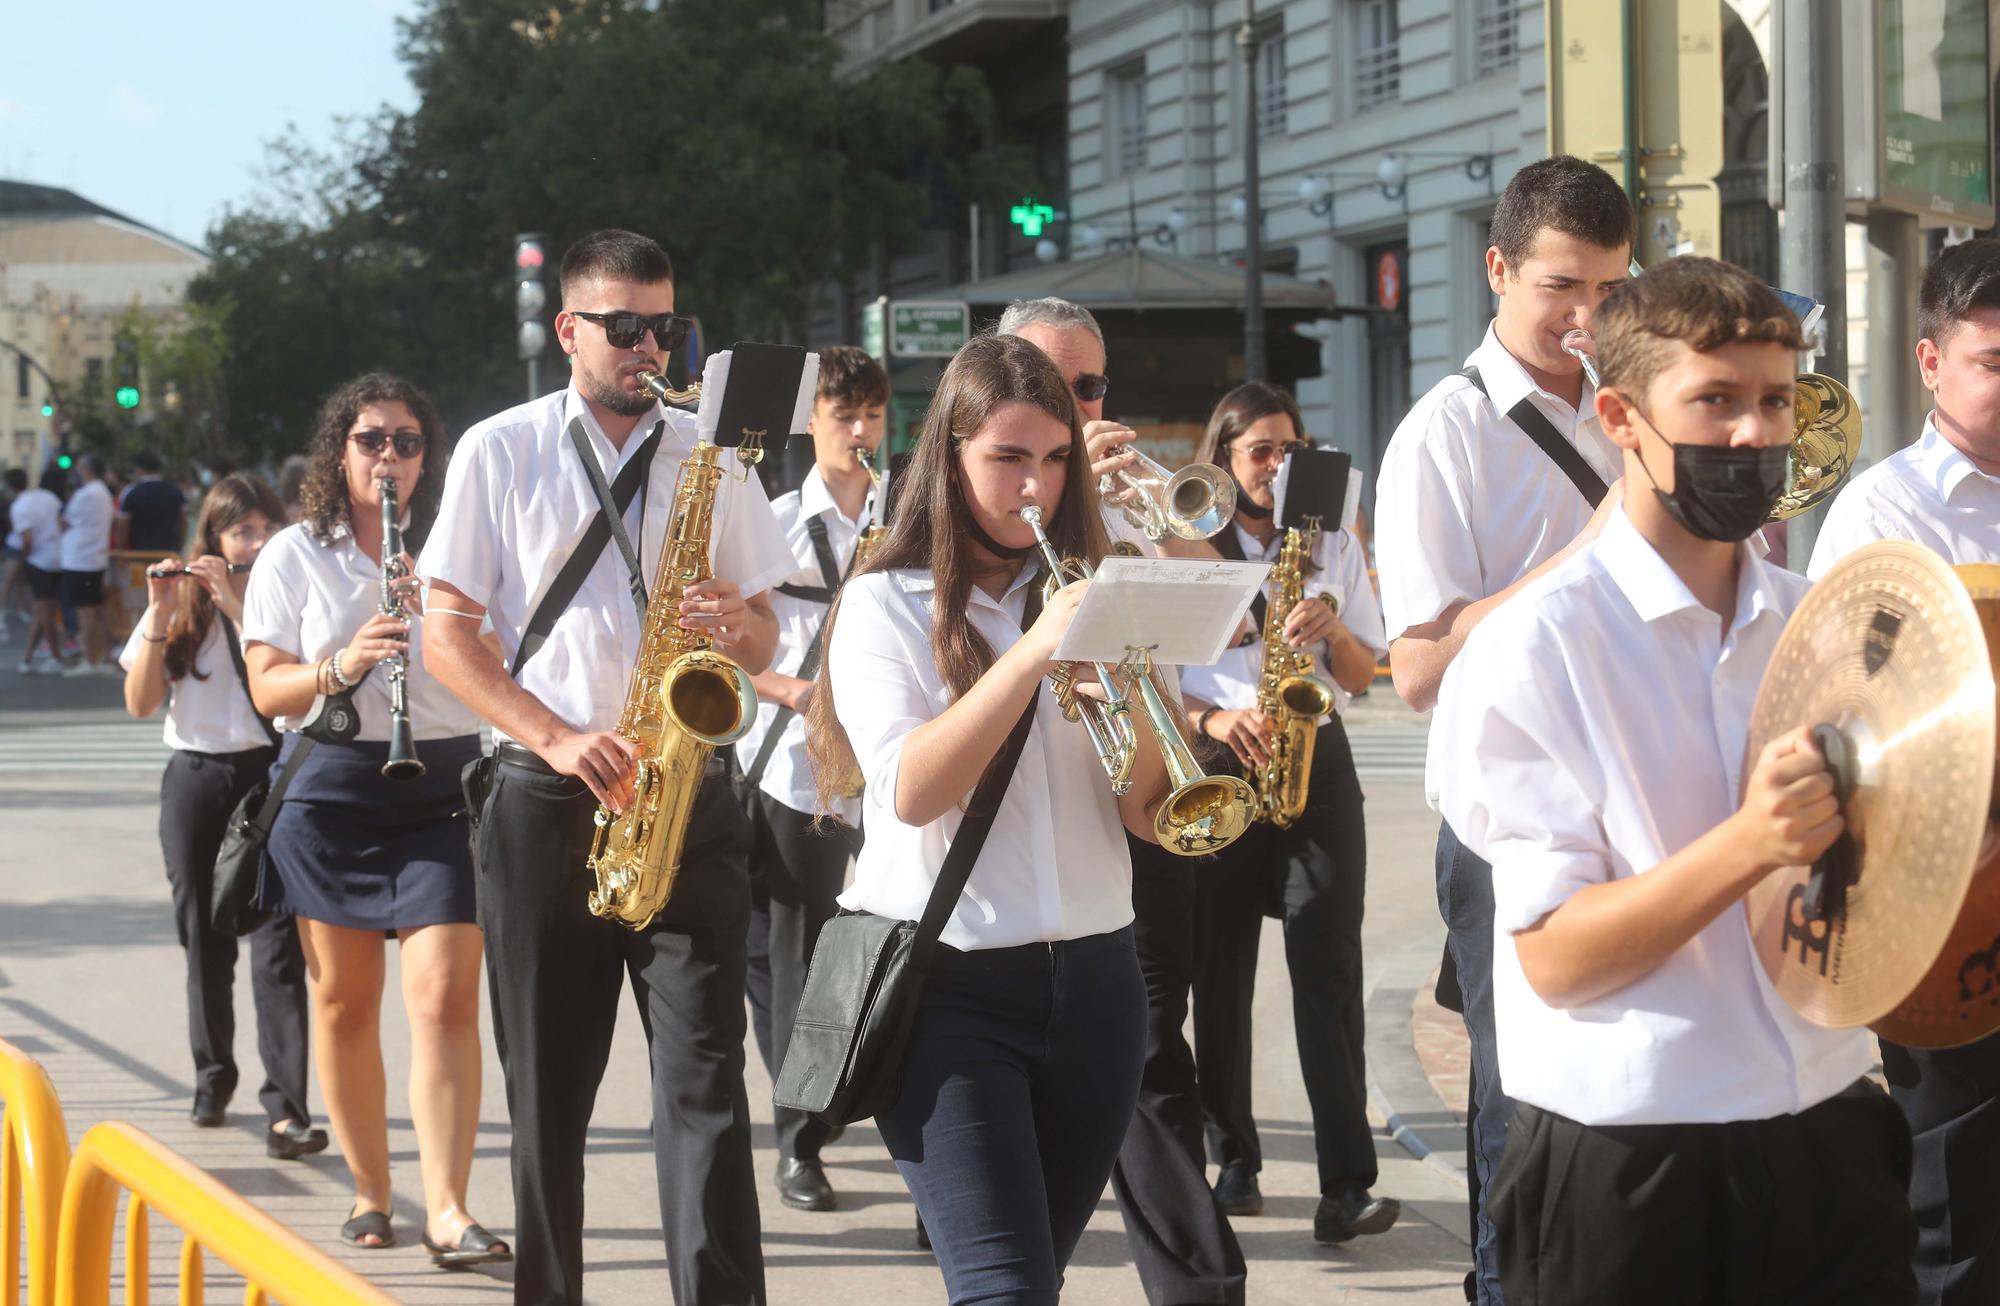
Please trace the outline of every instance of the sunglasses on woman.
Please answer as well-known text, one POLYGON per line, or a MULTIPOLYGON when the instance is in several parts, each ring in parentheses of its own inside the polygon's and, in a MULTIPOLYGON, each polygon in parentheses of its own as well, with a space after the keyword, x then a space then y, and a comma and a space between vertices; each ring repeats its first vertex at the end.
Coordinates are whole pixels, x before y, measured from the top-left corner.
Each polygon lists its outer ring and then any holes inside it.
POLYGON ((396 454, 402 458, 414 458, 424 451, 428 438, 420 431, 399 431, 392 433, 376 429, 365 429, 350 433, 348 439, 371 456, 379 455, 393 443, 396 454))
POLYGON ((578 311, 573 316, 601 325, 607 341, 615 349, 629 349, 637 347, 649 330, 663 352, 671 354, 684 342, 691 324, 690 319, 669 313, 648 316, 630 311, 599 313, 578 311))

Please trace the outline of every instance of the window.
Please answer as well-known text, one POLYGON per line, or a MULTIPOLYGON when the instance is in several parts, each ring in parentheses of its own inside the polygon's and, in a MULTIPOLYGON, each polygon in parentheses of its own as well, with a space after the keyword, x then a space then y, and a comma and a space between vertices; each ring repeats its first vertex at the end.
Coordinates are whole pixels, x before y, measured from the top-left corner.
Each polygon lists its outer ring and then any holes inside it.
POLYGON ((1519 55, 1519 0, 1476 0, 1472 41, 1474 78, 1482 78, 1515 66, 1519 55))
POLYGON ((1400 73, 1398 0, 1354 0, 1355 110, 1363 112, 1396 102, 1400 95, 1400 73))
POLYGON ((104 384, 105 360, 101 357, 93 357, 86 360, 86 385, 90 393, 95 394, 102 391, 104 384))
POLYGON ((17 394, 19 399, 24 402, 30 398, 31 392, 31 374, 29 362, 25 355, 17 355, 17 394))
POLYGON ((1145 65, 1139 61, 1113 70, 1108 75, 1107 151, 1114 175, 1122 175, 1142 170, 1148 163, 1147 90, 1145 65))
POLYGON ((1260 32, 1257 65, 1257 121, 1260 138, 1282 137, 1288 132, 1288 99, 1286 83, 1285 41, 1283 27, 1279 23, 1260 32))

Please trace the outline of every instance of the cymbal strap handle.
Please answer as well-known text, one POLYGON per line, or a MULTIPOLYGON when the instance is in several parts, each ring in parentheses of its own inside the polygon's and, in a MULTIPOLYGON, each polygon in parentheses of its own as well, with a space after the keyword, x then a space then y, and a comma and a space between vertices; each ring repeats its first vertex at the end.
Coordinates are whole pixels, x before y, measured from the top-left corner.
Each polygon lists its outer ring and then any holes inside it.
MULTIPOLYGON (((1858 877, 1860 861, 1858 848, 1849 830, 1844 830, 1815 863, 1806 887, 1805 910, 1811 920, 1828 923, 1846 916, 1846 892, 1858 877)), ((1812 728, 1811 742, 1823 758, 1834 783, 1836 799, 1844 810, 1853 795, 1858 762, 1852 742, 1836 725, 1821 723, 1812 728)))

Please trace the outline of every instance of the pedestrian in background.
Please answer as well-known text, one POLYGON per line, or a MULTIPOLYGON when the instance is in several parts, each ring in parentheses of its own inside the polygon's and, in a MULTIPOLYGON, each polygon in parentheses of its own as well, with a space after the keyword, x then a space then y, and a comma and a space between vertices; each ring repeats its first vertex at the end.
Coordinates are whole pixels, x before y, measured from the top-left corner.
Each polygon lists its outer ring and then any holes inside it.
POLYGON ((37 486, 17 494, 9 508, 10 534, 19 540, 22 557, 20 573, 30 599, 30 621, 17 670, 22 674, 53 674, 61 669, 62 645, 62 614, 58 591, 61 571, 61 493, 66 474, 52 463, 44 471, 37 486), (34 657, 38 646, 46 642, 47 653, 41 660, 34 657))
POLYGON ((105 478, 107 468, 103 459, 91 453, 77 460, 75 471, 79 485, 63 506, 61 547, 62 599, 76 614, 82 638, 82 660, 64 670, 64 676, 119 675, 119 670, 107 657, 107 629, 103 610, 105 573, 108 563, 115 502, 105 478))

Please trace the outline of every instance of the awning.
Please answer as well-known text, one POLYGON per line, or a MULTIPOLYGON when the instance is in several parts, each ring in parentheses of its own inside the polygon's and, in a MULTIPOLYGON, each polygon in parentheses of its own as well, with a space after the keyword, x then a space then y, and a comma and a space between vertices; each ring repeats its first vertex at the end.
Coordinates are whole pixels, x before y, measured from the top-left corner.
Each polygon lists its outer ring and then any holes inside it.
MULTIPOLYGON (((1060 297, 1093 310, 1197 309, 1242 309, 1245 276, 1239 267, 1224 261, 1173 256, 1137 247, 1087 259, 1047 264, 963 285, 948 294, 976 305, 1004 305, 1018 299, 1060 297)), ((1264 307, 1269 310, 1337 317, 1370 312, 1368 308, 1340 304, 1333 287, 1266 270, 1262 283, 1264 307)))

